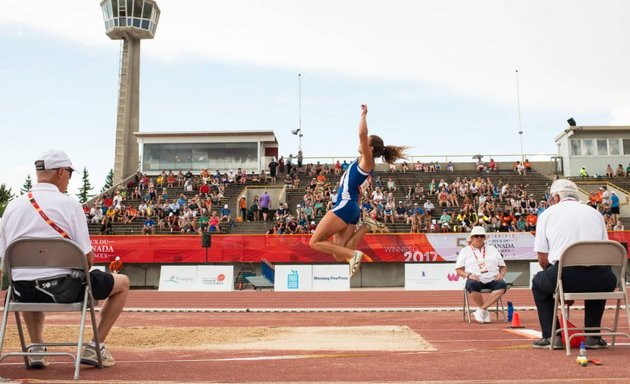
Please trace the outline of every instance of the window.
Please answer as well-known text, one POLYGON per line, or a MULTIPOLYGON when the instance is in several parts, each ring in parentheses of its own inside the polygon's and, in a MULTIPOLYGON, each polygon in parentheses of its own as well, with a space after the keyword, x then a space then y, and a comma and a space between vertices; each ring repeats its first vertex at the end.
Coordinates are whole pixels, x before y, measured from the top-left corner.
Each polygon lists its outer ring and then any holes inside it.
POLYGON ((583 155, 590 156, 595 155, 595 144, 593 139, 584 139, 586 140, 582 140, 583 148, 583 155))
POLYGON ((625 155, 630 155, 630 139, 623 139, 623 150, 625 155))
POLYGON ((571 140, 571 155, 576 156, 580 156, 582 155, 581 146, 581 141, 579 140, 574 140, 571 140))
POLYGON ((597 144, 597 154, 600 155, 604 155, 604 156, 608 155, 608 140, 606 139, 598 139, 596 140, 597 144))
POLYGON ((608 143, 609 155, 620 155, 619 140, 620 139, 608 139, 608 143))

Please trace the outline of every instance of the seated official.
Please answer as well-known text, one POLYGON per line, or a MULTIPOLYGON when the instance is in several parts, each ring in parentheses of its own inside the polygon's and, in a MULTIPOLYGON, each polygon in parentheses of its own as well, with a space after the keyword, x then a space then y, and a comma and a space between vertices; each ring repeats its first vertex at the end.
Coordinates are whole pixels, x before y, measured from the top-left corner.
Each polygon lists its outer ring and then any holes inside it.
POLYGON ((506 265, 500 253, 495 247, 485 244, 486 232, 483 227, 477 226, 472 229, 469 239, 469 245, 463 248, 459 254, 456 263, 456 271, 459 276, 466 278, 466 289, 469 293, 469 298, 478 308, 474 313, 475 320, 479 323, 491 323, 490 314, 487 309, 496 303, 506 291, 507 287, 506 283, 503 279, 507 270, 506 265), (481 293, 481 289, 488 289, 492 292, 484 303, 481 293))

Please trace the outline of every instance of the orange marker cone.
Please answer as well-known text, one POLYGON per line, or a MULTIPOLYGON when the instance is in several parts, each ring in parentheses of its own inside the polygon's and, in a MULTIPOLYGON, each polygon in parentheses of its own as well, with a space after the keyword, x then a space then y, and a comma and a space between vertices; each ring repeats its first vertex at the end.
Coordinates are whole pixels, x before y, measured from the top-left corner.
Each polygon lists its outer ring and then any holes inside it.
POLYGON ((511 325, 510 324, 509 328, 523 328, 525 327, 521 325, 520 318, 518 312, 514 312, 511 325))

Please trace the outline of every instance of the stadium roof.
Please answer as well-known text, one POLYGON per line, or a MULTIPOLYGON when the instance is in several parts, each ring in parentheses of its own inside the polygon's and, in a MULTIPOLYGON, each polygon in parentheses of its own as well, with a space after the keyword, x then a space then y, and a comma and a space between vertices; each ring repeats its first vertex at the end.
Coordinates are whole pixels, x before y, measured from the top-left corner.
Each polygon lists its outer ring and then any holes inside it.
POLYGON ((134 132, 134 135, 140 138, 153 138, 176 137, 234 137, 232 138, 245 137, 258 136, 263 138, 263 141, 277 143, 277 139, 273 131, 269 130, 245 130, 241 131, 192 131, 184 132, 180 131, 162 132, 134 132))

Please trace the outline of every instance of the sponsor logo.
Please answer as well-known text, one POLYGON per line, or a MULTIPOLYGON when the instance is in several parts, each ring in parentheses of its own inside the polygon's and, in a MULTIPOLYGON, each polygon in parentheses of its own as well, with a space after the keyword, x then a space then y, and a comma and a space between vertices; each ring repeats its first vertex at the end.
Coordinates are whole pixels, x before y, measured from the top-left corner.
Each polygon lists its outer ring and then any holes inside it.
POLYGON ((166 284, 167 283, 171 283, 178 284, 182 283, 183 284, 188 284, 193 282, 195 278, 189 277, 185 277, 172 275, 165 279, 166 284))
POLYGON ((455 282, 459 281, 460 276, 457 274, 453 274, 449 273, 448 272, 447 277, 449 281, 453 281, 455 282))
POLYGON ((349 280, 348 276, 335 276, 331 275, 329 276, 315 276, 314 275, 313 280, 326 281, 345 281, 349 280))
POLYGON ((224 281, 225 280, 225 276, 224 274, 220 274, 217 276, 217 280, 220 282, 224 281))
POLYGON ((299 289, 299 274, 297 270, 291 270, 287 277, 287 289, 299 289))

